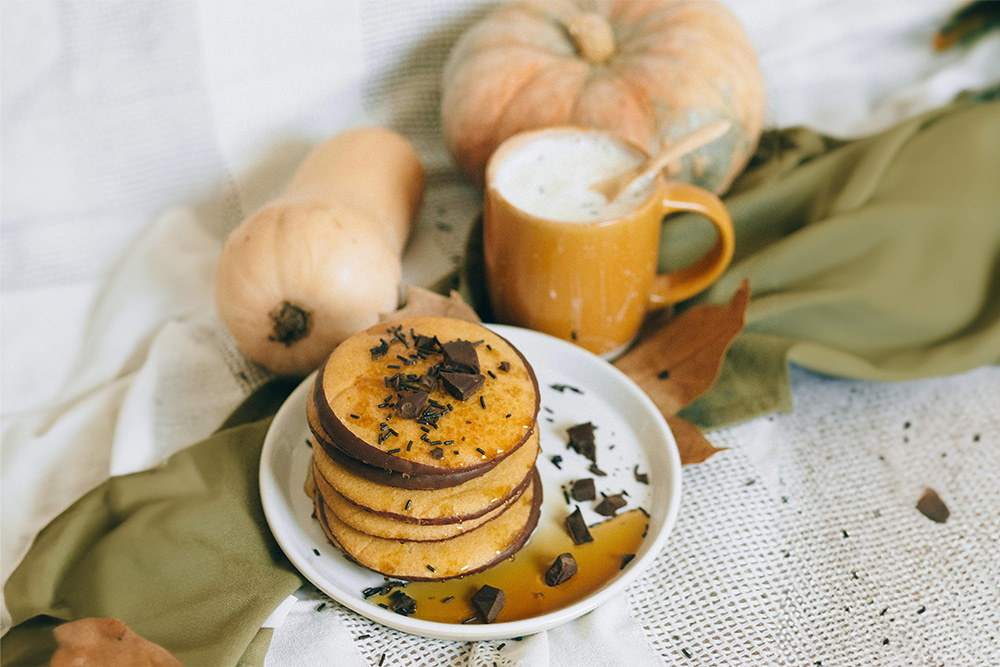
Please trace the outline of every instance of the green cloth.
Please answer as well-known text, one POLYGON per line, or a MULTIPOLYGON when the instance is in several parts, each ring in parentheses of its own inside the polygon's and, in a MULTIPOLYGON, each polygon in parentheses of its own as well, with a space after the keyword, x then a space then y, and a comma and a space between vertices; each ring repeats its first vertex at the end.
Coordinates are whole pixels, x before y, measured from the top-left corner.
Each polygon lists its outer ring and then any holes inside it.
MULTIPOLYGON (((679 413, 704 429, 743 421, 769 412, 791 410, 788 362, 825 374, 882 381, 914 379, 951 374, 1000 361, 1000 105, 986 94, 967 98, 868 138, 845 143, 801 128, 766 133, 752 162, 723 199, 735 224, 736 250, 733 264, 707 292, 677 307, 678 311, 697 303, 727 303, 743 279, 749 278, 751 297, 744 329, 733 342, 713 389, 679 413)), ((664 271, 684 267, 711 246, 715 239, 712 226, 691 214, 669 217, 661 234, 660 268, 664 271)), ((483 280, 481 221, 477 221, 470 236, 460 290, 487 322, 491 317, 483 280)))
POLYGON ((0 641, 3 665, 45 665, 55 647, 51 630, 61 622, 86 617, 120 618, 137 634, 164 647, 187 666, 252 664, 262 655, 261 644, 270 634, 258 634, 261 624, 280 603, 303 583, 272 537, 263 514, 258 491, 258 468, 264 435, 274 413, 295 386, 289 381, 274 381, 252 394, 213 436, 175 454, 160 468, 110 479, 80 499, 45 528, 3 589, 15 625, 0 641))
MULTIPOLYGON (((725 199, 736 229, 736 253, 732 266, 696 303, 726 303, 743 278, 749 278, 751 295, 744 331, 735 339, 714 388, 680 414, 705 428, 735 423, 769 411, 791 409, 788 362, 828 375, 882 381, 899 381, 953 374, 1000 361, 1000 103, 963 101, 904 123, 879 135, 842 145, 802 130, 781 133, 777 149, 755 169, 750 169, 725 199)), ((690 232, 699 224, 691 219, 666 225, 661 244, 661 267, 682 264, 699 243, 690 232)), ((702 230, 701 247, 708 241, 702 230)))

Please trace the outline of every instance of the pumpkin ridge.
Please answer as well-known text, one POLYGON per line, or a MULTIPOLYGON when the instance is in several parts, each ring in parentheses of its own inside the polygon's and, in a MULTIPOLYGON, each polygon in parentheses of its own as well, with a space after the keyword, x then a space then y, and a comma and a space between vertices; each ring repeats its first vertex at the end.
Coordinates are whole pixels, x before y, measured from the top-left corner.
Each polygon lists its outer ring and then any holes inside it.
MULTIPOLYGON (((656 110, 649 95, 645 93, 645 87, 634 85, 634 83, 623 68, 623 63, 620 61, 615 63, 613 69, 616 75, 627 82, 629 85, 623 87, 630 97, 634 100, 636 104, 644 109, 647 120, 647 128, 648 136, 656 138, 657 134, 657 128, 653 119, 656 118, 656 110), (640 96, 637 89, 642 90, 643 94, 640 96)), ((648 156, 655 152, 651 146, 639 146, 648 156)))
MULTIPOLYGON (((515 100, 535 81, 545 73, 553 69, 575 63, 579 60, 574 56, 558 56, 550 53, 558 60, 538 69, 518 88, 515 94, 509 96, 507 102, 498 114, 492 127, 491 138, 491 144, 495 147, 499 146, 508 135, 500 136, 501 131, 506 125, 505 121, 515 100)), ((593 73, 594 67, 584 62, 588 69, 588 75, 581 86, 581 91, 593 73)), ((574 111, 580 96, 577 96, 573 107, 574 111)), ((521 128, 523 130, 533 129, 533 125, 521 128)))

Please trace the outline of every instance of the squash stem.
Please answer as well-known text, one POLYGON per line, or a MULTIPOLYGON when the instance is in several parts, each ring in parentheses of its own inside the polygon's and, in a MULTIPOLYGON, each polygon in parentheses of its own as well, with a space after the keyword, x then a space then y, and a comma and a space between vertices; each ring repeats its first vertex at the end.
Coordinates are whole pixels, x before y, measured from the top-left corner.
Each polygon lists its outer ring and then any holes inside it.
POLYGON ((273 333, 269 336, 270 340, 281 343, 288 347, 307 335, 311 324, 311 313, 301 307, 285 300, 268 314, 273 323, 273 333))

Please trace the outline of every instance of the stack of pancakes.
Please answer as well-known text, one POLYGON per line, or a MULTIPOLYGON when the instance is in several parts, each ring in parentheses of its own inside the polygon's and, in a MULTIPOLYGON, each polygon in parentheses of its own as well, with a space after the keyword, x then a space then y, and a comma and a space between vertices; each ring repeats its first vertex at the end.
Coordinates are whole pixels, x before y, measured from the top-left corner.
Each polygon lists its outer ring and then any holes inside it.
POLYGON ((417 317, 372 327, 342 342, 319 371, 306 411, 315 440, 312 470, 316 515, 327 537, 357 563, 387 576, 410 580, 440 580, 472 574, 507 559, 523 546, 537 524, 542 491, 535 463, 539 448, 536 420, 539 407, 538 384, 529 363, 508 341, 478 324, 449 318, 417 317))

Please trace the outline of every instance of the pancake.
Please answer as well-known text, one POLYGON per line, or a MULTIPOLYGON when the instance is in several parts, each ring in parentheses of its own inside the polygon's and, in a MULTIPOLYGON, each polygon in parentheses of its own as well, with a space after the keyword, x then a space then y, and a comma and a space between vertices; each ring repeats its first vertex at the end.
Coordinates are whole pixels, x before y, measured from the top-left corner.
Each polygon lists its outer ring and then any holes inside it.
POLYGON ((520 492, 528 483, 539 449, 539 435, 533 432, 527 443, 486 473, 460 485, 433 490, 408 489, 379 485, 341 466, 328 456, 321 447, 312 447, 313 462, 322 478, 334 489, 352 503, 382 516, 407 523, 426 524, 445 524, 471 520, 493 510, 520 492))
POLYGON ((375 513, 352 503, 330 486, 314 467, 312 476, 315 480, 315 492, 320 493, 329 510, 350 527, 367 534, 388 539, 416 541, 439 541, 455 537, 476 528, 498 516, 516 501, 527 485, 517 487, 518 491, 496 508, 477 517, 464 521, 442 524, 427 524, 404 522, 375 513))
POLYGON ((507 340, 479 324, 447 318, 420 317, 377 325, 346 339, 334 350, 318 374, 313 397, 319 424, 330 442, 346 454, 373 467, 414 475, 448 475, 474 470, 487 470, 515 452, 533 433, 540 400, 537 381, 529 363, 507 340), (423 401, 410 401, 422 395, 423 401))
POLYGON ((320 423, 315 403, 311 396, 307 403, 307 418, 310 430, 319 445, 334 462, 356 475, 377 484, 409 489, 437 489, 456 486, 488 472, 493 466, 483 466, 467 470, 462 468, 454 473, 445 475, 407 474, 372 466, 351 457, 339 449, 333 442, 320 423))
POLYGON ((537 524, 542 500, 541 481, 535 469, 528 488, 510 507, 495 519, 459 536, 441 541, 426 542, 404 541, 374 537, 356 530, 338 518, 324 502, 321 494, 315 494, 314 499, 317 517, 327 538, 358 564, 388 577, 414 581, 434 581, 466 576, 484 570, 512 556, 526 543, 537 524))

